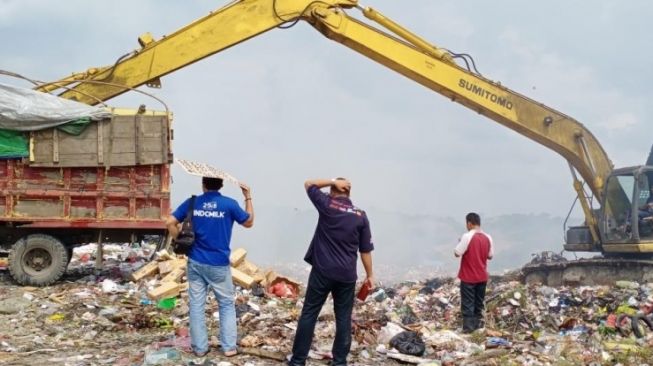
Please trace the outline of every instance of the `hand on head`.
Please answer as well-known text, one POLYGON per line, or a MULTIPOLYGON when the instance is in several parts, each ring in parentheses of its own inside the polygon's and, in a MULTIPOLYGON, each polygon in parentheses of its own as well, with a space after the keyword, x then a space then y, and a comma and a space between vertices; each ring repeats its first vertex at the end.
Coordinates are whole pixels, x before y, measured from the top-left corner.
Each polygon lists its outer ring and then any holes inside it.
POLYGON ((345 193, 349 193, 351 189, 351 182, 346 179, 342 178, 335 179, 334 186, 338 192, 345 193))

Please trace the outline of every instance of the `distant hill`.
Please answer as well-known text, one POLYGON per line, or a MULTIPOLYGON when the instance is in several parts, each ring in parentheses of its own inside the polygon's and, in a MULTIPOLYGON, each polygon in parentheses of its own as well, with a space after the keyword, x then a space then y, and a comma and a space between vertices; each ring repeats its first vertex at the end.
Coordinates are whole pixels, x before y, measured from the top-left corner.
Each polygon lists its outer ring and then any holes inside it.
MULTIPOLYGON (((463 220, 457 218, 375 211, 368 211, 375 245, 374 264, 383 269, 384 275, 377 270, 377 275, 387 281, 405 279, 404 273, 433 273, 455 274, 459 261, 453 257, 453 249, 465 229, 463 220)), ((263 266, 288 266, 307 270, 301 261, 315 229, 317 214, 314 210, 275 207, 271 208, 257 208, 256 226, 251 230, 234 230, 234 246, 245 246, 249 251, 249 258, 263 266)), ((512 214, 493 217, 483 217, 483 228, 494 237, 496 255, 490 266, 490 271, 496 273, 515 268, 530 261, 532 253, 549 250, 558 252, 562 250, 563 236, 563 218, 542 214, 512 214)))

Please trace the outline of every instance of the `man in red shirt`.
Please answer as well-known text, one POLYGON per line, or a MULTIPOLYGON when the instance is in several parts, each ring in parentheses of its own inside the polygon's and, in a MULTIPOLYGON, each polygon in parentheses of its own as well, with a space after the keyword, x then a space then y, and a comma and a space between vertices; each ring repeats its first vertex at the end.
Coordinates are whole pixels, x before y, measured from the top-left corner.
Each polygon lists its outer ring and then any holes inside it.
POLYGON ((489 277, 487 269, 487 260, 493 258, 493 251, 492 238, 481 230, 480 216, 475 213, 469 213, 466 217, 466 225, 468 232, 463 235, 460 240, 454 251, 455 257, 462 257, 458 277, 461 281, 460 285, 461 297, 461 312, 463 320, 463 333, 470 333, 480 328, 483 315, 484 301, 486 289, 486 285, 489 277))

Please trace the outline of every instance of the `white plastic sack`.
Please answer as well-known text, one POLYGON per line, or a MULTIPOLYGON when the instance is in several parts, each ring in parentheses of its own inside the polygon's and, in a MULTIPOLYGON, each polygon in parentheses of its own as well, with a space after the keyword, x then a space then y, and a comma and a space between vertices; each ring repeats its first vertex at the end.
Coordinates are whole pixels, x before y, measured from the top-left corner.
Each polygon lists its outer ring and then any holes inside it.
POLYGON ((0 129, 20 131, 34 131, 54 127, 83 118, 89 118, 93 121, 111 117, 111 113, 105 109, 91 106, 49 94, 28 89, 16 87, 0 83, 0 129))
POLYGON ((393 337, 398 334, 406 330, 399 325, 391 322, 388 322, 380 331, 377 337, 377 344, 388 344, 393 337))

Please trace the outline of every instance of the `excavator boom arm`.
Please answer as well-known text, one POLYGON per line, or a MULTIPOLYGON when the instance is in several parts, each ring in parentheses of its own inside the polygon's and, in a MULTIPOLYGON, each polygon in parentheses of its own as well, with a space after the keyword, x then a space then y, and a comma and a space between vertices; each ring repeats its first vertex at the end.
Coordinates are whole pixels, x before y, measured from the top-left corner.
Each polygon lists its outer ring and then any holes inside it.
MULTIPOLYGON (((55 82, 42 85, 35 89, 47 92, 51 92, 61 88, 66 89, 60 96, 93 105, 112 98, 140 85, 160 86, 159 78, 214 54, 222 51, 285 23, 295 21, 303 14, 307 14, 312 6, 317 3, 310 0, 240 0, 232 3, 205 16, 166 36, 159 40, 155 40, 147 33, 139 37, 139 42, 142 48, 122 57, 111 66, 90 69, 85 72, 75 74, 55 82)), ((319 0, 320 6, 350 8, 356 5, 356 0, 319 0)))
MULTIPOLYGON (((570 117, 498 84, 464 69, 442 57, 437 57, 427 48, 412 40, 418 37, 412 34, 400 34, 401 38, 391 35, 349 16, 344 12, 338 9, 315 8, 311 18, 313 26, 327 37, 342 44, 451 99, 559 153, 575 168, 587 183, 597 199, 601 198, 603 185, 612 170, 612 163, 598 141, 591 132, 580 123, 570 117), (416 45, 410 43, 403 38, 413 41, 416 45)), ((365 15, 385 26, 388 22, 392 30, 394 23, 381 16, 378 12, 368 8, 363 10, 365 15)))
POLYGON ((305 20, 327 37, 342 44, 371 59, 553 150, 563 156, 571 165, 576 189, 595 241, 599 241, 595 228, 596 223, 589 202, 575 173, 581 176, 599 203, 603 204, 602 188, 613 167, 607 155, 593 134, 580 123, 570 117, 457 65, 449 53, 434 46, 372 9, 359 7, 356 0, 240 0, 220 9, 157 41, 147 34, 139 38, 142 48, 118 61, 112 66, 87 71, 37 88, 44 91, 52 91, 62 87, 68 89, 60 95, 90 104, 106 100, 146 83, 156 85, 160 77, 288 22, 305 20), (364 16, 382 26, 385 31, 372 26, 348 15, 344 9, 359 8, 364 16))

